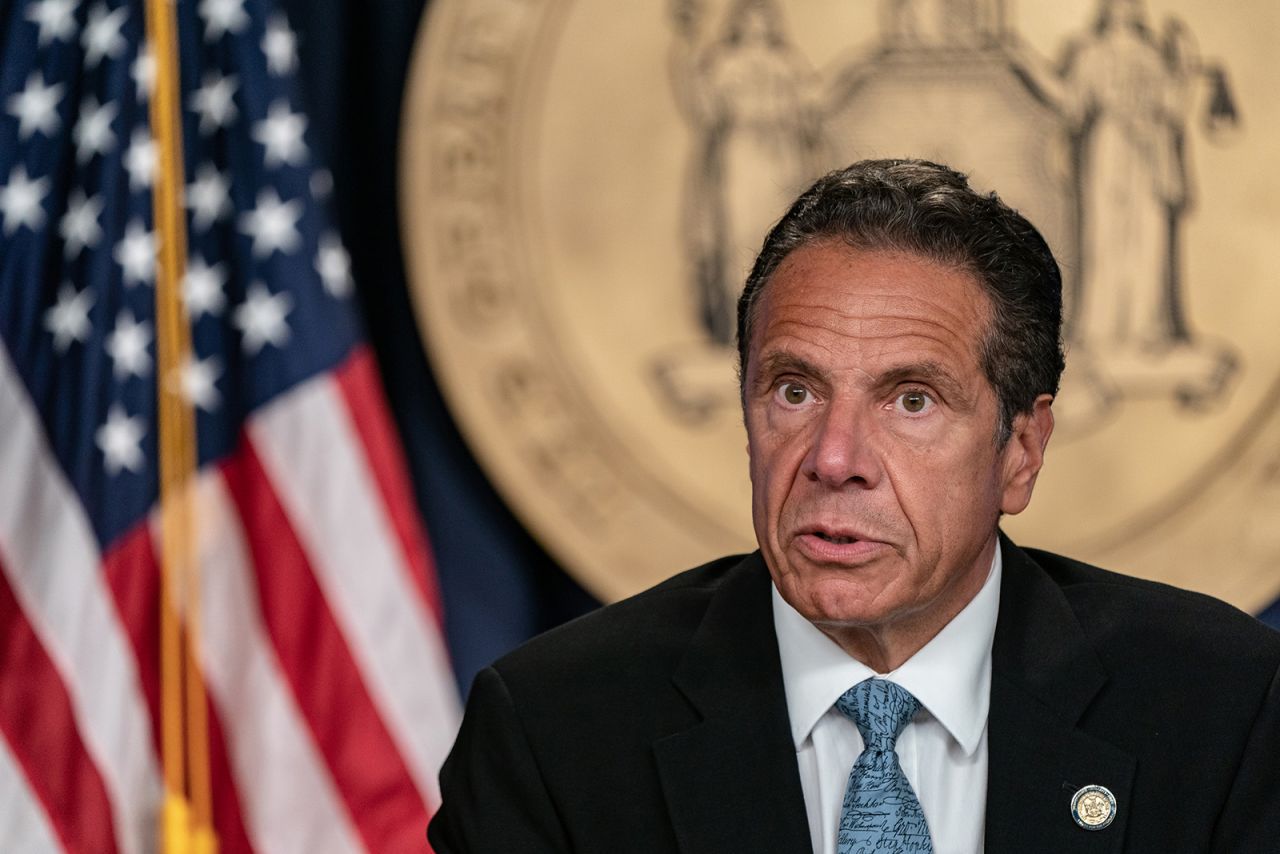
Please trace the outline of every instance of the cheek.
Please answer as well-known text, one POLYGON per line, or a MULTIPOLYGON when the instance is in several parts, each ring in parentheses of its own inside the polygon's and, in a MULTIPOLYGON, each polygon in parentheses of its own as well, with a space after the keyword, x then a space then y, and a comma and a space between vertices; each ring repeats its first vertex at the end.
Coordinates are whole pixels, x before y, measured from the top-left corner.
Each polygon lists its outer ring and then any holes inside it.
POLYGON ((786 419, 782 429, 770 422, 770 415, 766 413, 756 413, 748 423, 748 438, 749 472, 753 488, 758 492, 775 492, 782 486, 791 482, 806 452, 805 425, 799 418, 786 419))
POLYGON ((784 447, 773 445, 764 447, 757 445, 751 449, 750 476, 752 488, 752 505, 756 513, 770 512, 776 514, 789 489, 791 480, 784 447))
POLYGON ((937 551, 956 531, 969 529, 975 516, 985 514, 988 506, 998 499, 997 479, 993 475, 993 462, 988 455, 974 449, 943 446, 910 446, 899 443, 888 466, 898 502, 911 525, 921 546, 927 551, 937 551))
POLYGON ((945 472, 934 479, 934 492, 932 497, 938 509, 933 520, 938 532, 938 552, 968 548, 975 536, 985 537, 996 521, 1001 500, 1000 480, 993 454, 987 448, 977 448, 955 461, 945 472))
POLYGON ((806 410, 788 410, 778 406, 764 405, 754 415, 749 434, 754 436, 753 446, 765 455, 770 461, 783 458, 805 443, 805 436, 809 431, 814 420, 813 412, 806 410))
POLYGON ((752 492, 751 502, 753 522, 758 541, 763 546, 770 542, 776 544, 780 529, 786 526, 788 513, 794 510, 799 489, 803 493, 803 484, 796 484, 804 457, 803 449, 798 443, 770 441, 753 443, 751 447, 750 473, 752 492))
POLYGON ((749 437, 747 448, 748 454, 748 468, 751 485, 752 507, 753 514, 759 521, 769 503, 769 496, 773 489, 772 479, 773 461, 776 450, 757 436, 749 437))

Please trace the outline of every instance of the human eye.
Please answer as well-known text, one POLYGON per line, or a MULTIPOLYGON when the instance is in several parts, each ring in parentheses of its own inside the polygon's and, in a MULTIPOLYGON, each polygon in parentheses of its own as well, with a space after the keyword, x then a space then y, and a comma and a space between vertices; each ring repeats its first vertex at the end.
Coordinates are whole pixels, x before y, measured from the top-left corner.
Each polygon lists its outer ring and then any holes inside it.
POLYGON ((775 399, 787 407, 800 407, 813 400, 813 392, 802 384, 793 380, 787 380, 779 383, 775 390, 775 399))
POLYGON ((894 405, 897 410, 909 416, 918 416, 926 414, 936 406, 936 402, 931 394, 923 389, 911 388, 900 392, 894 400, 894 405))

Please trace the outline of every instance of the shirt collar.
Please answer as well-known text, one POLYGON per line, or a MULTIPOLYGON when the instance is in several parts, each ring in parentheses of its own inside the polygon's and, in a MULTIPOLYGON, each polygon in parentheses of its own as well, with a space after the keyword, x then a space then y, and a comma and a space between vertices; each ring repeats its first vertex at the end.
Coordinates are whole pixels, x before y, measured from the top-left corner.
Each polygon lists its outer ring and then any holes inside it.
MULTIPOLYGON (((936 636, 897 669, 881 676, 909 690, 959 744, 967 756, 977 749, 987 721, 990 697, 992 645, 998 613, 1002 555, 998 541, 986 582, 977 594, 936 636)), ((848 688, 877 674, 870 668, 850 656, 785 601, 774 586, 772 590, 773 613, 781 660, 783 680, 794 743, 797 749, 808 739, 813 727, 848 688)))

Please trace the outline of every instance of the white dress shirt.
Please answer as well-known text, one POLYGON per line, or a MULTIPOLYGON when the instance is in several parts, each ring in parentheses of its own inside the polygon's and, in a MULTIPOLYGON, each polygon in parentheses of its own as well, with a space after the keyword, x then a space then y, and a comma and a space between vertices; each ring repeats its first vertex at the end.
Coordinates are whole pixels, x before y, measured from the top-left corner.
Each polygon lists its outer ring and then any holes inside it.
MULTIPOLYGON (((930 830, 935 854, 978 854, 982 853, 988 766, 987 725, 991 677, 991 652, 998 610, 1002 560, 998 543, 988 577, 978 594, 932 640, 896 670, 880 676, 908 689, 923 707, 898 738, 897 749, 901 764, 920 802, 930 830)), ((783 679, 802 788, 815 854, 835 854, 840 814, 851 768, 865 746, 856 725, 833 706, 849 687, 878 674, 853 658, 785 602, 774 587, 773 612, 781 659, 783 679)))

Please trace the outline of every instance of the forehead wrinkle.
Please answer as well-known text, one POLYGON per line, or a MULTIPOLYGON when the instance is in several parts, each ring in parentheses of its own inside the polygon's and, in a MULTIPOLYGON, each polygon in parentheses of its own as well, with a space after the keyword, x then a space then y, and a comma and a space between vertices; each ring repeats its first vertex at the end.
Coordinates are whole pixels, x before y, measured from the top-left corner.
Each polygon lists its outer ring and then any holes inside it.
POLYGON ((804 347, 831 354, 844 347, 855 346, 869 358, 877 358, 895 350, 932 345, 944 351, 967 353, 977 363, 980 357, 982 341, 970 341, 956 331, 954 326, 943 321, 930 318, 910 318, 905 328, 897 318, 849 316, 842 322, 815 322, 813 318, 804 317, 771 319, 760 333, 763 345, 767 347, 771 339, 803 343, 804 347))
POLYGON ((793 323, 830 328, 833 324, 822 321, 833 318, 856 323, 877 322, 902 322, 931 324, 950 329, 963 325, 965 321, 977 321, 980 327, 987 314, 980 301, 964 301, 960 306, 963 310, 956 310, 939 301, 897 293, 857 293, 846 290, 836 291, 837 299, 819 298, 817 294, 830 289, 818 284, 800 285, 791 287, 791 293, 782 301, 767 293, 761 307, 766 327, 788 323, 793 323), (802 315, 798 320, 770 319, 771 314, 790 315, 794 313, 802 315))
POLYGON ((779 348, 812 355, 811 360, 823 365, 825 357, 854 359, 842 366, 865 374, 891 362, 943 361, 962 378, 972 369, 982 372, 983 351, 991 318, 991 306, 979 280, 969 272, 908 255, 898 259, 897 254, 840 250, 841 259, 801 250, 786 259, 757 305, 759 324, 752 337, 757 355, 779 348), (907 266, 885 267, 885 260, 911 262, 907 266), (964 273, 964 281, 954 282, 956 272, 964 273))

